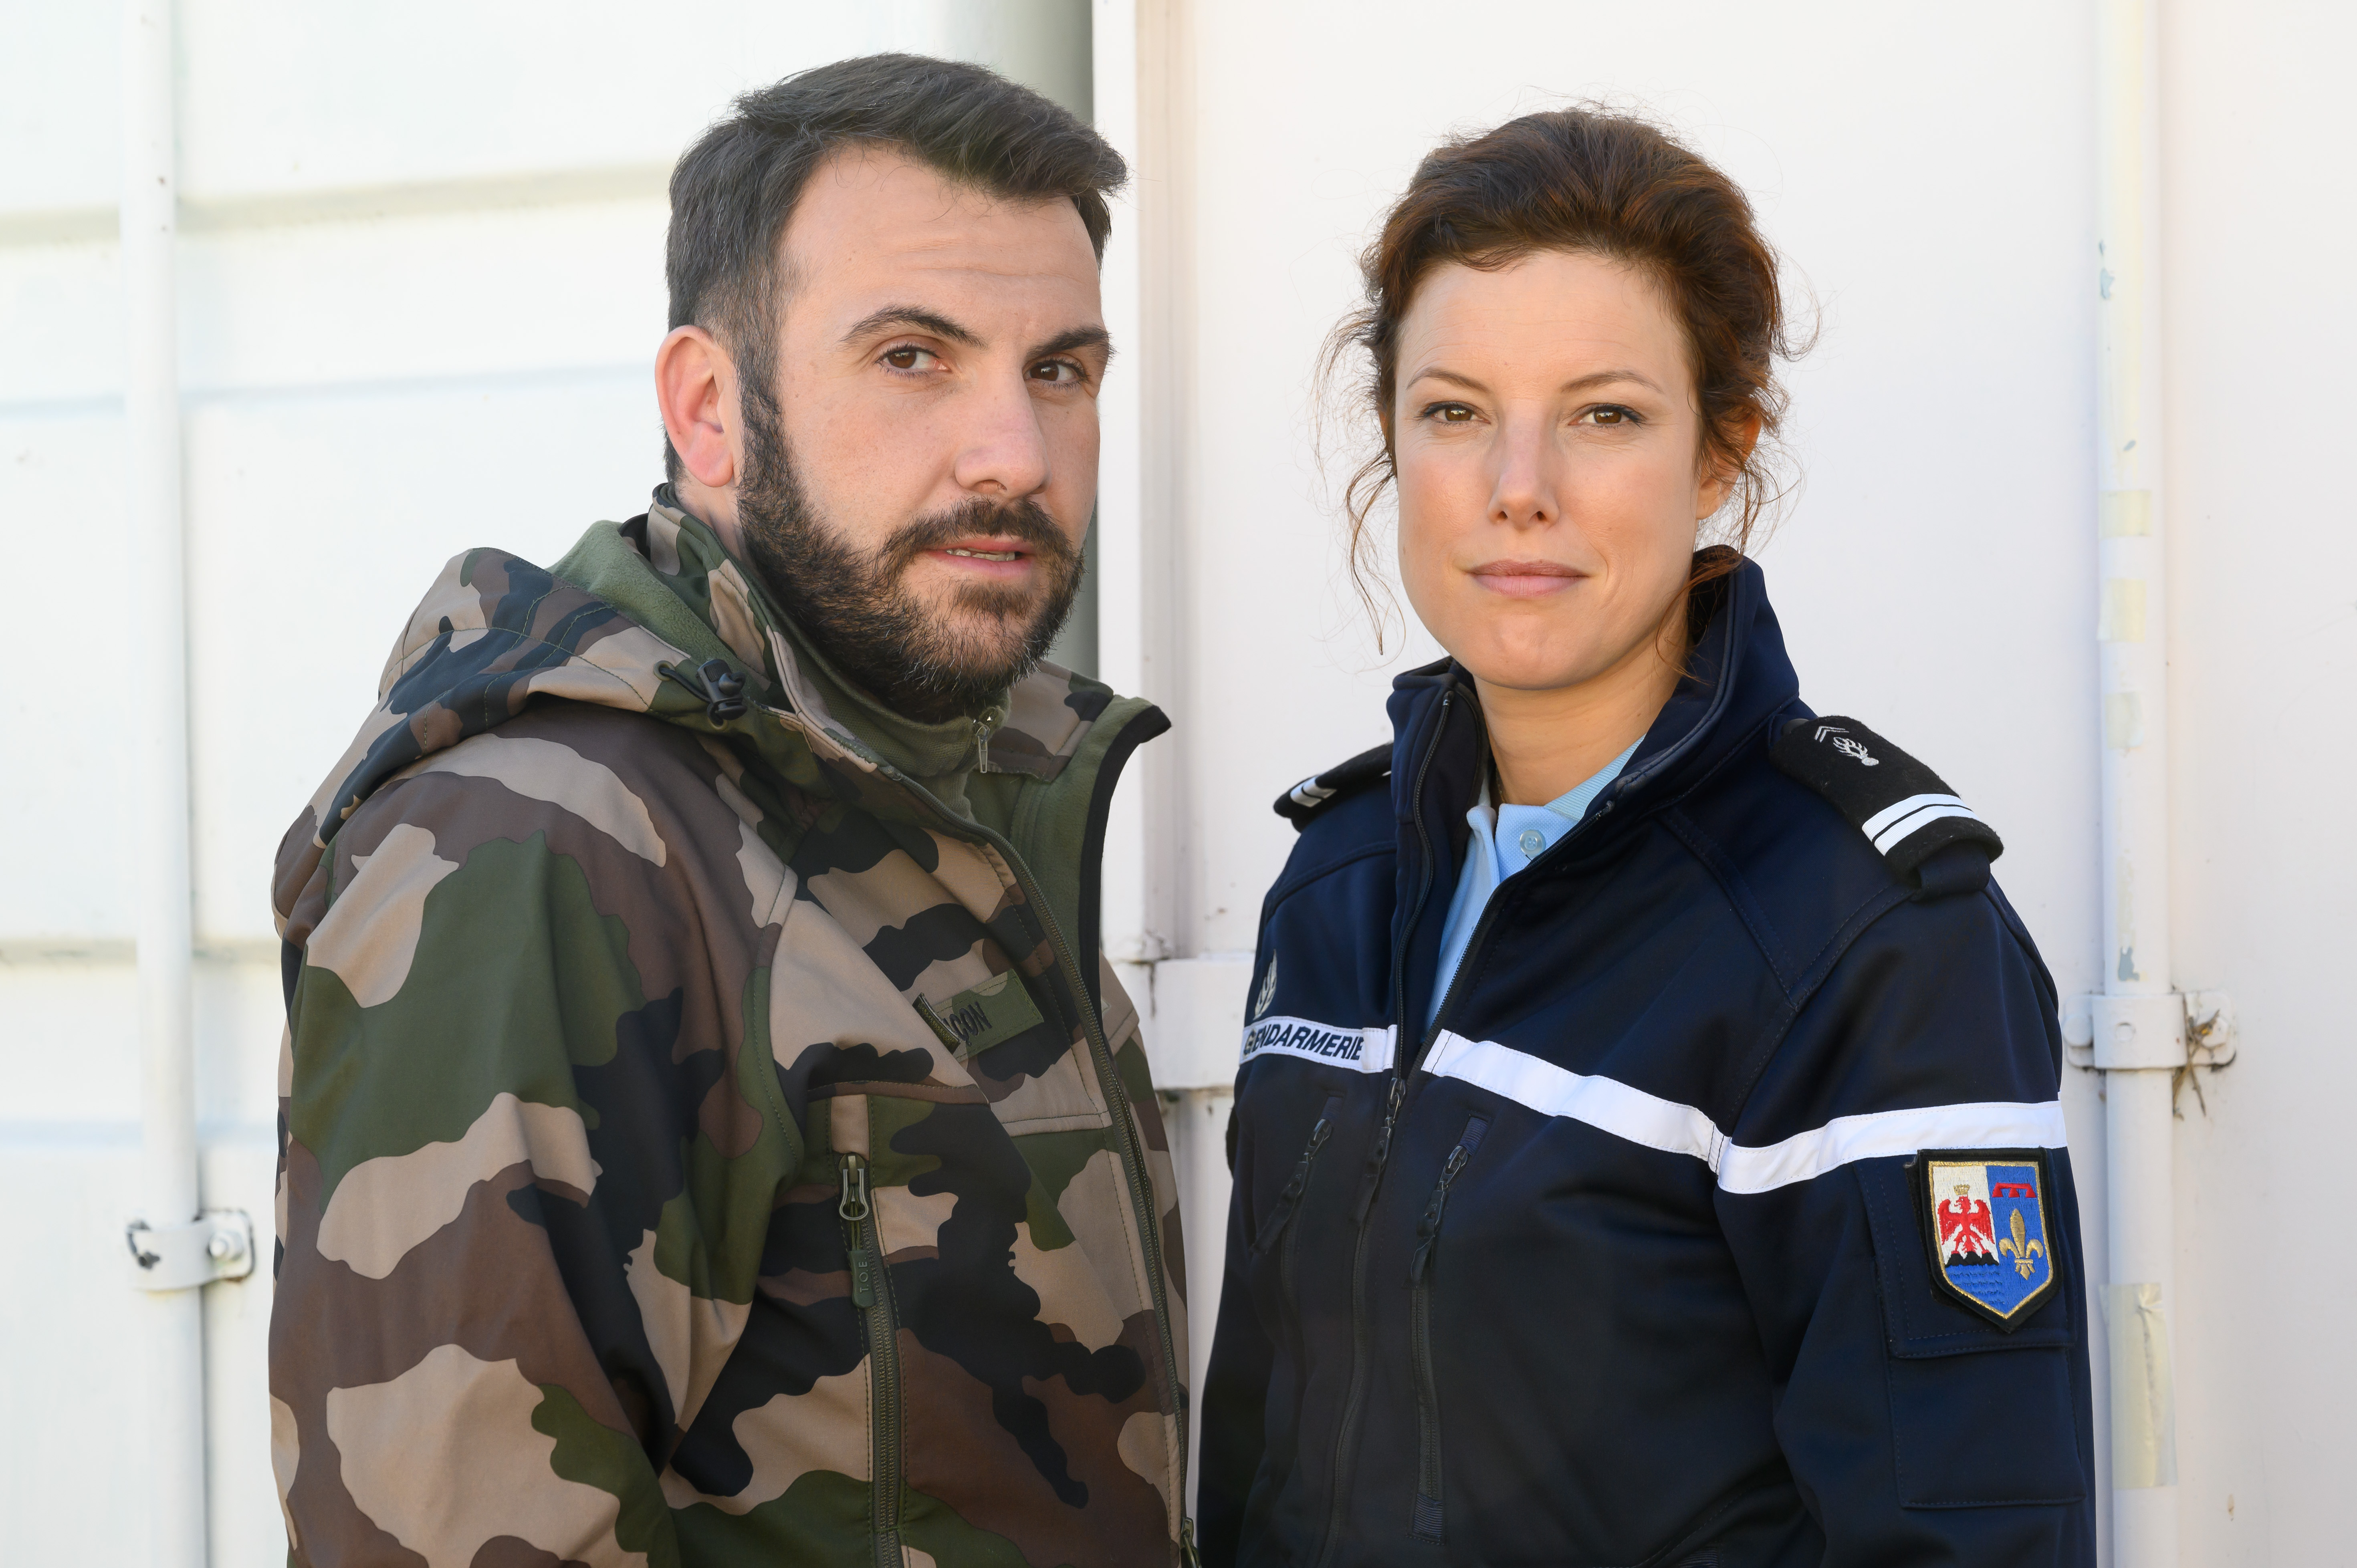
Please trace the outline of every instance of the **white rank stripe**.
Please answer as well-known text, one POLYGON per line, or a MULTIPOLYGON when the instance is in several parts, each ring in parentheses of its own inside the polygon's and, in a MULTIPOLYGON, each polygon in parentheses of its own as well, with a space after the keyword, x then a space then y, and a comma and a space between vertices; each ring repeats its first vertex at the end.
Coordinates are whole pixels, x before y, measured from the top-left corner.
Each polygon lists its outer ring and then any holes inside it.
POLYGON ((1270 1016, 1253 1023, 1244 1031, 1240 1060, 1247 1063, 1260 1056, 1283 1055, 1344 1067, 1369 1073, 1386 1071, 1393 1066, 1393 1045, 1396 1031, 1389 1027, 1355 1028, 1340 1026, 1290 1016, 1270 1016))
POLYGON ((1870 817, 1861 827, 1878 852, 1885 853, 1934 821, 1951 818, 1981 821, 1959 798, 1947 794, 1927 793, 1909 797, 1870 817))
POLYGON ((1495 1042, 1479 1042, 1444 1031, 1426 1058, 1426 1069, 1489 1090, 1545 1115, 1567 1117, 1641 1145, 1702 1160, 1717 1175, 1719 1187, 1734 1194, 1756 1194, 1806 1181, 1853 1162, 1936 1148, 2014 1147, 2064 1148, 2068 1144, 2059 1101, 2044 1102, 1977 1102, 1874 1112, 1836 1118, 1824 1126, 1768 1146, 1734 1145, 1701 1110, 1656 1097, 1609 1078, 1577 1074, 1495 1042))

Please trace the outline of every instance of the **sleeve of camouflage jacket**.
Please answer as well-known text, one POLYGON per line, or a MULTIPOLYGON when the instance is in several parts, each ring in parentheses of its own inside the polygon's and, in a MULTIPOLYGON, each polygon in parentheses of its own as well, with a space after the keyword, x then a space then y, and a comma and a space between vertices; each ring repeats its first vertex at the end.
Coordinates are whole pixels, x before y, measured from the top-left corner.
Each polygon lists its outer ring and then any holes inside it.
POLYGON ((333 837, 293 905, 286 935, 305 961, 292 979, 281 1082, 280 1264, 270 1340, 274 1459, 298 1564, 678 1562, 657 1472, 676 1438, 675 1412, 725 1356, 728 1324, 741 1321, 776 1177, 798 1158, 797 1121, 760 1043, 745 1050, 782 889, 693 885, 721 873, 671 847, 716 831, 692 815, 730 811, 721 793, 635 789, 649 749, 694 768, 694 745, 639 725, 623 735, 557 711, 526 715, 420 762, 384 786, 333 837), (688 1190, 746 1200, 691 1204, 688 1190))

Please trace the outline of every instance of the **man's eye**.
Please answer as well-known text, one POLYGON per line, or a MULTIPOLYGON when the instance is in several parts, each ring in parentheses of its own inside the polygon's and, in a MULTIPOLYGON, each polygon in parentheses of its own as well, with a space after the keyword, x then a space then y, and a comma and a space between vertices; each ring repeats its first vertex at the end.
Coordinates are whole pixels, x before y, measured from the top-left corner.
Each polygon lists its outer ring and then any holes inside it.
POLYGON ((901 346, 885 352, 881 359, 884 363, 896 371, 911 371, 926 369, 936 357, 925 349, 910 346, 901 346))
POLYGON ((1033 379, 1060 385, 1075 384, 1082 378, 1079 366, 1068 360, 1049 360, 1034 365, 1031 372, 1033 379))

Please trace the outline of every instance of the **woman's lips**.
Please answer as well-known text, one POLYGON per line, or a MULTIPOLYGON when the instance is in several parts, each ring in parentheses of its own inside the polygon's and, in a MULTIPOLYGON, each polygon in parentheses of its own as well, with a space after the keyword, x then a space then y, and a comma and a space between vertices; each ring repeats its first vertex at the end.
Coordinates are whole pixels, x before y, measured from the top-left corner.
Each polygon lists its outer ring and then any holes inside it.
POLYGON ((1559 563, 1542 561, 1498 560, 1472 567, 1469 574, 1485 587, 1511 597, 1533 597, 1561 591, 1588 574, 1559 563))

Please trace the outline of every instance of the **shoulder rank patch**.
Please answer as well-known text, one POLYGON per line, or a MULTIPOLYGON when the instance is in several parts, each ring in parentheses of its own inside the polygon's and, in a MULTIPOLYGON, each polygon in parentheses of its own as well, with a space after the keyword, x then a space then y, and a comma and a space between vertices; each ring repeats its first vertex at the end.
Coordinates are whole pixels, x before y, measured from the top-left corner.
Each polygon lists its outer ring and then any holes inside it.
POLYGON ((1831 715, 1793 720, 1786 725, 1772 746, 1771 757, 1777 768, 1825 797, 1867 837, 1895 874, 1908 877, 1936 852, 1958 842, 1977 844, 1985 860, 1994 860, 2004 850, 2000 837, 1927 768, 1852 718, 1831 715))
POLYGON ((1296 785, 1275 801, 1274 810, 1295 825, 1297 831, 1305 827, 1318 811, 1332 801, 1389 778, 1393 747, 1389 743, 1371 748, 1296 785))
POLYGON ((1918 1203, 1935 1288, 2009 1333, 2021 1326, 2053 1294, 2057 1279, 2046 1206, 2050 1185, 2045 1151, 2029 1150, 1921 1150, 1915 1163, 1918 1203))

